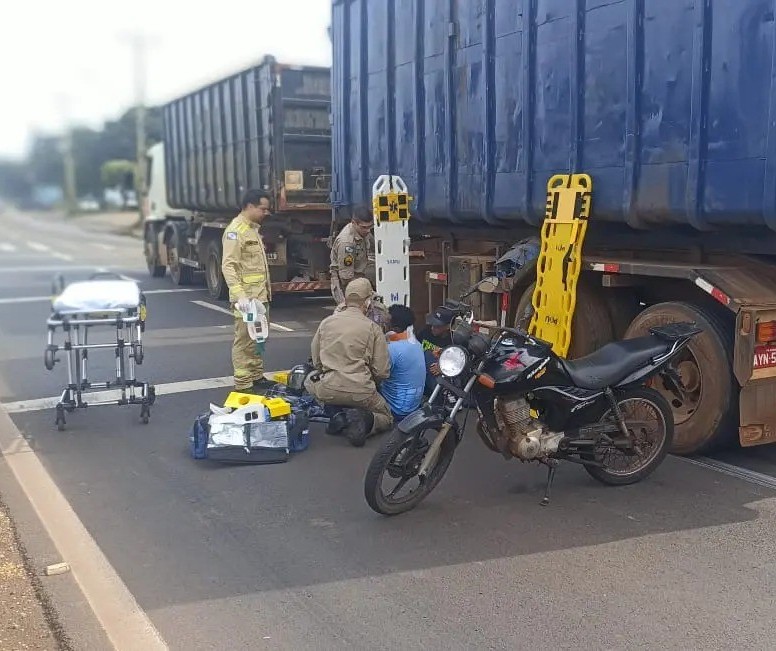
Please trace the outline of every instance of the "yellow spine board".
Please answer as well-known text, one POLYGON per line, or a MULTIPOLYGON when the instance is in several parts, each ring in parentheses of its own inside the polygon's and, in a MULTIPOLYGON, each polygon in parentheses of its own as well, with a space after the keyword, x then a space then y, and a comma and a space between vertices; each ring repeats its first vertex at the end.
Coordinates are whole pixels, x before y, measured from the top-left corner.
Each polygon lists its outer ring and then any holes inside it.
POLYGON ((576 290, 582 262, 582 249, 591 207, 592 179, 586 174, 555 175, 547 182, 547 199, 545 216, 541 236, 541 250, 537 266, 537 278, 532 300, 534 313, 529 326, 530 333, 552 344, 554 352, 563 357, 567 355, 571 342, 571 329, 576 300, 576 290))

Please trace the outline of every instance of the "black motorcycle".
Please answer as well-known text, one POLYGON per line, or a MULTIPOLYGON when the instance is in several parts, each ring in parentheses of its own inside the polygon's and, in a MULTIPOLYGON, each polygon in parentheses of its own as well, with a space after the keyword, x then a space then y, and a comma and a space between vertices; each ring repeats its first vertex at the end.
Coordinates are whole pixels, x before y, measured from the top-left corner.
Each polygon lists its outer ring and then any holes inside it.
POLYGON ((674 425, 671 407, 659 392, 645 385, 655 376, 681 400, 682 381, 671 363, 693 336, 703 332, 692 323, 676 323, 653 328, 649 336, 610 343, 585 357, 571 361, 557 356, 548 343, 515 328, 497 327, 491 337, 477 331, 470 305, 448 301, 445 306, 457 312, 451 344, 440 353, 439 364, 442 376, 427 403, 403 419, 378 449, 368 468, 365 479, 365 497, 371 508, 382 515, 395 515, 413 509, 436 487, 449 467, 471 411, 462 407, 473 402, 478 418, 477 431, 486 446, 508 458, 537 462, 549 467, 543 505, 548 504, 551 486, 559 459, 580 464, 598 481, 612 485, 632 484, 649 476, 662 462, 672 445, 674 425), (396 484, 385 489, 384 482, 396 484))

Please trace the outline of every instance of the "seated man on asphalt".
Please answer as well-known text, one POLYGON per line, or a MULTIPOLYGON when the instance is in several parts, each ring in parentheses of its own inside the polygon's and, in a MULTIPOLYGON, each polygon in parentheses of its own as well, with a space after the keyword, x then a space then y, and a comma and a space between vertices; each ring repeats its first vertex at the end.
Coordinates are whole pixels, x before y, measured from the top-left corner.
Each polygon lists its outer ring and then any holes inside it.
POLYGON ((387 402, 396 421, 400 420, 418 408, 422 400, 426 375, 425 360, 423 350, 419 342, 409 338, 408 330, 414 323, 414 315, 411 309, 399 304, 389 306, 388 339, 388 347, 391 363, 391 372, 389 378, 383 381, 379 390, 387 402))
POLYGON ((420 342, 425 355, 425 360, 427 372, 425 382, 425 393, 428 397, 437 385, 436 378, 441 374, 438 364, 438 357, 444 347, 451 345, 452 341, 450 326, 455 314, 446 307, 439 307, 433 312, 429 314, 426 321, 427 327, 418 334, 417 338, 420 342))
POLYGON ((328 433, 333 434, 343 432, 353 446, 362 447, 368 437, 391 428, 393 423, 391 411, 385 400, 377 391, 377 385, 389 377, 391 368, 387 342, 381 328, 366 316, 374 293, 370 282, 365 277, 350 281, 345 289, 345 308, 336 312, 322 321, 313 338, 311 348, 312 362, 317 372, 311 373, 305 381, 305 389, 323 405, 343 407, 343 411, 335 416, 329 424, 328 433))

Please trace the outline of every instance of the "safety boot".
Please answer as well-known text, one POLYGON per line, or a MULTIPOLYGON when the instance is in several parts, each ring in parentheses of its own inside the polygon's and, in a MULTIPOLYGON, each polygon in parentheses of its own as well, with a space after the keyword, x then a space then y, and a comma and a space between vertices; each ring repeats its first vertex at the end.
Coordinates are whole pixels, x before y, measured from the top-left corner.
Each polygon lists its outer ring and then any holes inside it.
POLYGON ((353 447, 363 447, 374 425, 374 415, 370 412, 362 409, 355 408, 345 410, 345 416, 347 424, 344 430, 344 434, 353 447))

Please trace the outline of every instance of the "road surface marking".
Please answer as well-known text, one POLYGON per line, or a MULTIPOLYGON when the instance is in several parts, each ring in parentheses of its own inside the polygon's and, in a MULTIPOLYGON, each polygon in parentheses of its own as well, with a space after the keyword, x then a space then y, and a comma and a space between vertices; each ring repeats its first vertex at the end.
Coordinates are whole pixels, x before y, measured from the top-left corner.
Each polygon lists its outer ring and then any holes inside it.
MULTIPOLYGON (((226 314, 233 317, 233 312, 220 306, 205 301, 193 300, 192 303, 202 307, 226 314)), ((274 322, 270 322, 270 329, 274 329, 285 332, 295 332, 292 328, 274 322)))
POLYGON ((16 247, 12 244, 4 242, 0 242, 0 251, 11 253, 12 253, 16 251, 16 247))
POLYGON ((66 271, 70 272, 77 271, 96 271, 95 267, 92 265, 85 266, 81 265, 61 266, 63 265, 56 266, 46 265, 44 266, 27 266, 5 267, 0 266, 0 273, 26 273, 49 272, 59 272, 66 271))
POLYGON ((54 251, 50 254, 54 257, 61 260, 71 262, 69 261, 73 261, 73 256, 66 254, 54 251))
MULTIPOLYGON (((218 377, 161 384, 155 385, 156 395, 170 395, 192 391, 207 390, 216 388, 231 387, 233 383, 233 376, 218 377)), ((0 404, 8 413, 23 413, 54 408, 60 400, 60 396, 19 401, 0 404)), ((118 390, 109 390, 84 394, 85 401, 118 400, 122 393, 118 390)), ((264 375, 270 377, 279 371, 268 371, 264 375)))
MULTIPOLYGON (((41 302, 51 302, 51 296, 29 296, 24 297, 0 298, 0 305, 6 305, 41 302)), ((142 290, 144 294, 149 295, 191 292, 203 292, 207 290, 203 289, 196 289, 183 288, 179 289, 164 289, 142 290)))
POLYGON ((41 243, 32 241, 26 242, 27 246, 35 251, 43 253, 48 252, 51 250, 48 246, 41 243))
POLYGON ((115 250, 116 247, 114 245, 106 244, 99 242, 95 242, 92 244, 97 247, 107 251, 111 251, 115 250))
POLYGON ((707 457, 698 457, 694 458, 684 457, 679 457, 685 461, 733 477, 767 488, 776 490, 776 478, 762 473, 707 457))
POLYGON ((167 650, 168 646, 96 543, 39 459, 4 410, 0 408, 0 450, 5 461, 32 505, 61 557, 68 565, 83 594, 114 648, 119 649, 167 650))

